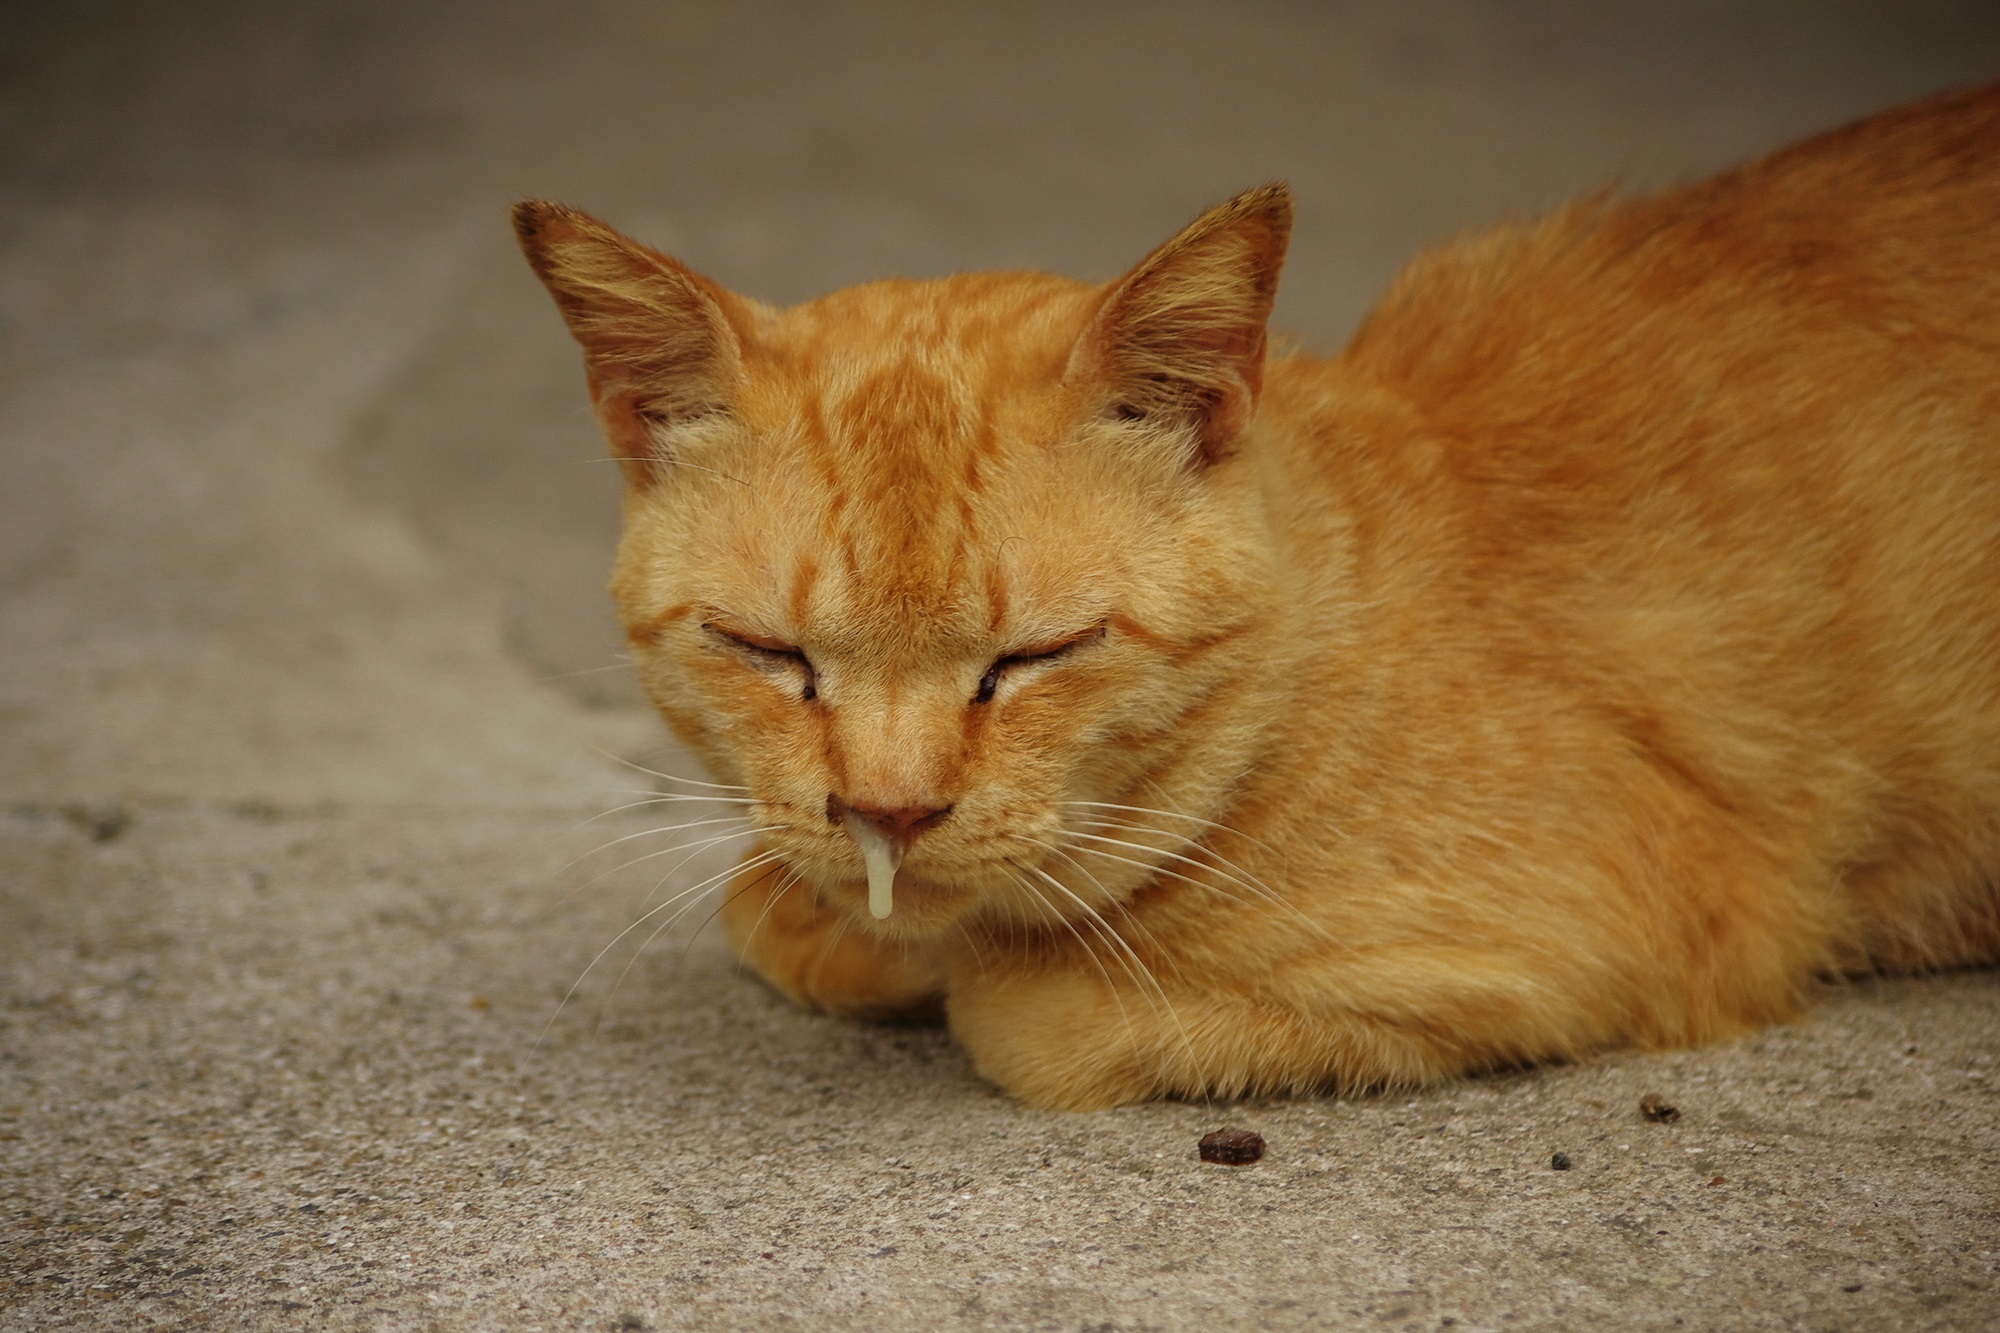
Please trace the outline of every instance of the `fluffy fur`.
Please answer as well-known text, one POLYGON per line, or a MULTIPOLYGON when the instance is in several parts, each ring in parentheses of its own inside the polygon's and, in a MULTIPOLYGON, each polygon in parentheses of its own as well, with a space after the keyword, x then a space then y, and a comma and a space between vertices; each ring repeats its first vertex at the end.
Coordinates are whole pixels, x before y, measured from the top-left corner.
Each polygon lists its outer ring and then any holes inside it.
POLYGON ((1108 286, 1025 272, 872 283, 781 312, 738 296, 575 210, 532 201, 515 212, 523 248, 585 349, 592 398, 630 484, 613 588, 646 691, 721 783, 740 785, 759 838, 724 912, 746 960, 802 1003, 874 1016, 941 1004, 982 1073, 1030 1102, 1076 1109, 1167 1096, 1404 1084, 1612 1046, 1697 1043, 1787 1017, 1816 973, 1992 961, 2000 942, 2000 85, 1879 116, 1698 184, 1637 200, 1604 195, 1421 257, 1336 359, 1266 355, 1265 327, 1292 215, 1283 186, 1256 189, 1209 212, 1108 286), (842 810, 862 810, 908 839, 893 915, 875 922, 842 810))

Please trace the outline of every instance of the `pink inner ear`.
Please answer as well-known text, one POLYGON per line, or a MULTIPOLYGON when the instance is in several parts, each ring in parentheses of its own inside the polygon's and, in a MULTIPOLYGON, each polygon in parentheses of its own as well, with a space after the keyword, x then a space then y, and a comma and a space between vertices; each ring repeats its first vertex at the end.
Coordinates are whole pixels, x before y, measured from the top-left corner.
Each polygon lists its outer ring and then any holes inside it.
POLYGON ((1123 417, 1192 427, 1199 442, 1199 463, 1212 463, 1227 455, 1253 415, 1262 383, 1267 340, 1266 327, 1289 234, 1291 206, 1288 190, 1278 184, 1254 190, 1209 211, 1154 252, 1110 291, 1100 312, 1078 348, 1075 370, 1097 381, 1108 411, 1123 417))

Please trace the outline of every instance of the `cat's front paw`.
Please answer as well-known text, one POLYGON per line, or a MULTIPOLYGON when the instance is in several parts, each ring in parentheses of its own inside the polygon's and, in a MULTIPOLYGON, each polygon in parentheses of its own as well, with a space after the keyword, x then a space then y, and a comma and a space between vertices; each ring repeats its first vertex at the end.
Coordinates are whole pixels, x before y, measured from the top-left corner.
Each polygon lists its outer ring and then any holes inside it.
POLYGON ((951 977, 946 1006, 949 1024, 983 1076, 1025 1101, 1052 1109, 1092 1110, 1163 1097, 1208 1097, 1224 1099, 1322 1089, 1414 1086, 1494 1062, 1448 1025, 1440 1032, 1351 1009, 1311 1009, 1218 977, 1204 988, 1170 982, 1120 986, 1080 966, 1052 965, 1037 969, 960 967, 951 977))
POLYGON ((878 1019, 935 1015, 942 1003, 944 972, 920 951, 877 939, 862 927, 818 903, 811 889, 790 876, 763 868, 739 875, 730 887, 721 912, 724 927, 740 958, 773 986, 802 1006, 851 1017, 878 1019))
POLYGON ((1027 1103, 1051 1109, 1085 1111, 1144 1101, 1160 1094, 1158 1058, 1148 1049, 1157 1038, 1142 999, 1115 993, 1098 978, 1069 972, 1041 974, 978 973, 954 975, 945 1005, 951 1030, 970 1055, 979 1074, 1027 1103), (1135 1015, 1128 1007, 1136 1002, 1141 1011, 1135 1015))

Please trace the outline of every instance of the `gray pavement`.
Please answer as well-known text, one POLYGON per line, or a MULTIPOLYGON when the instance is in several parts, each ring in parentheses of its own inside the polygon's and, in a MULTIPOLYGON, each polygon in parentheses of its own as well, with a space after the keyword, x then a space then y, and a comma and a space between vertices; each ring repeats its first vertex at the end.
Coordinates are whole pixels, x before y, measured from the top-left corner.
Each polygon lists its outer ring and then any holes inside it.
POLYGON ((1331 349, 1402 260, 1426 241, 1620 177, 1641 185, 1699 173, 1858 113, 2000 71, 2000 12, 1989 5, 1657 4, 660 5, 656 3, 0 4, 0 1327, 327 1329, 1985 1328, 2000 1325, 2000 973, 1829 985, 1805 1021, 1732 1044, 1473 1080, 1414 1096, 1149 1106, 1081 1117, 1026 1110, 979 1083, 939 1029, 865 1027, 796 1012, 733 967, 699 907, 658 938, 623 928, 717 863, 618 865, 662 846, 632 811, 584 823, 648 781, 619 761, 691 773, 623 679, 601 583, 615 526, 615 475, 597 456, 572 347, 508 241, 505 204, 532 193, 586 206, 747 292, 782 301, 867 277, 1024 265, 1109 277, 1203 205, 1273 175, 1294 182, 1302 218, 1277 322, 1331 349), (1272 1145, 1257 1167, 1202 1166, 1194 1140, 1225 1122, 1259 1129, 1272 1145), (1676 1124, 1644 1122, 1637 1100, 1656 1090, 1682 1109, 1676 1124))

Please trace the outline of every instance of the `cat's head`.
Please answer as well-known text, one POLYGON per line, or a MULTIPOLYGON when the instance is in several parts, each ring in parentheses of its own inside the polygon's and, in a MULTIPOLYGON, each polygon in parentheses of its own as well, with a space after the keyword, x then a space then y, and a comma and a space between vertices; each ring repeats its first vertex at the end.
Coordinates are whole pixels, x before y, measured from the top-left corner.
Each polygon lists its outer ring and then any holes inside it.
POLYGON ((585 351, 590 396, 629 484, 613 589, 644 688, 671 725, 723 781, 748 785, 769 846, 828 901, 867 921, 863 847, 900 868, 884 930, 925 934, 959 921, 1048 922, 1129 891, 1159 859, 1146 846, 1120 852, 1119 808, 1209 802, 1235 778, 1258 720, 1243 716, 1271 619, 1271 577, 1255 482, 1255 425, 1270 308, 1292 217, 1289 192, 1274 184, 1211 209, 1119 280, 1099 287, 1032 272, 873 283, 782 311, 740 296, 572 209, 531 201, 514 212, 522 247, 585 351))

